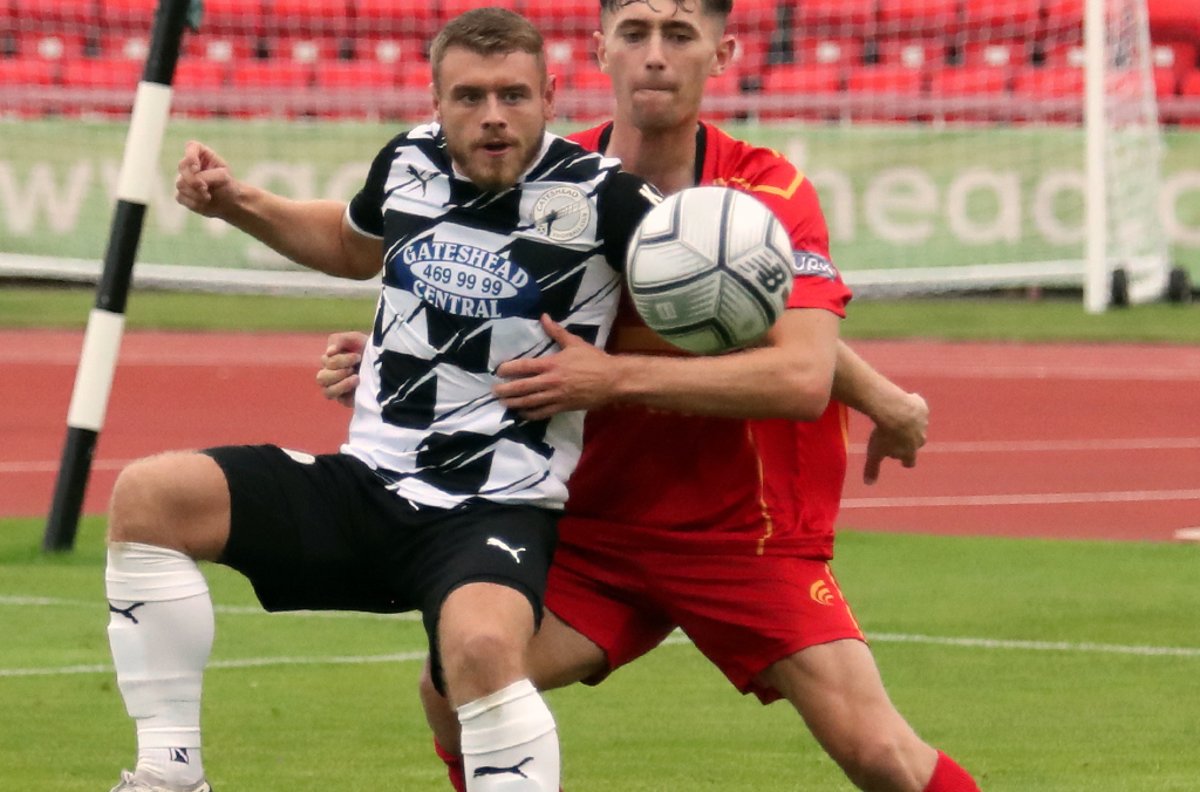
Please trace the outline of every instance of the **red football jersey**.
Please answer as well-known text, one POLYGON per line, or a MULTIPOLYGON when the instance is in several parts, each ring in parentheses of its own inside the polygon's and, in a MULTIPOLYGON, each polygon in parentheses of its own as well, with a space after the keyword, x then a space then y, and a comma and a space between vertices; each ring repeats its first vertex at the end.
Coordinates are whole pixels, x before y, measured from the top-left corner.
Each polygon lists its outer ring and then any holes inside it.
MULTIPOLYGON (((731 419, 676 414, 633 406, 614 407, 591 411, 586 418, 583 455, 570 481, 567 514, 561 527, 562 540, 574 543, 603 542, 610 532, 636 529, 639 541, 677 548, 682 537, 693 552, 786 553, 821 558, 832 557, 834 528, 846 470, 847 414, 843 405, 832 401, 823 416, 815 422, 731 419)), ((827 228, 812 183, 779 153, 734 139, 712 125, 700 123, 697 134, 697 183, 729 186, 750 193, 770 207, 788 229, 795 253, 796 277, 788 307, 827 309, 842 317, 851 294, 829 259, 827 228)), ((615 352, 679 354, 644 325, 625 295, 607 348, 615 352)), ((610 123, 569 136, 588 149, 602 152, 607 145, 610 123)))

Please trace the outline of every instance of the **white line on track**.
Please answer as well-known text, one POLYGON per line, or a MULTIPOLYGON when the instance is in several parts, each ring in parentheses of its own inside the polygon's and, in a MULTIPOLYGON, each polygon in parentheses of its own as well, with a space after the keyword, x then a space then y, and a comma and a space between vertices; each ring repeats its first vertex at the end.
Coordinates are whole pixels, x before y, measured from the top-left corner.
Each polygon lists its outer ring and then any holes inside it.
POLYGON ((859 498, 847 498, 842 501, 841 509, 966 507, 983 506, 1042 505, 1055 505, 1101 503, 1134 503, 1200 500, 1200 489, 1176 490, 1110 491, 1062 493, 1064 492, 952 496, 926 496, 859 498))
MULTIPOLYGON (((1110 439, 981 441, 933 441, 920 450, 921 455, 949 453, 960 454, 1086 452, 1111 451, 1143 451, 1200 449, 1200 437, 1164 437, 1160 438, 1116 438, 1110 439)), ((0 474, 56 473, 59 467, 58 460, 31 460, 27 461, 0 461, 0 474)), ((134 460, 99 459, 92 464, 92 470, 119 470, 134 460)), ((853 444, 848 448, 851 454, 862 455, 866 453, 866 444, 853 444)))
MULTIPOLYGON (((1200 437, 1165 437, 1161 438, 1128 438, 1061 440, 969 441, 933 441, 920 450, 921 455, 944 453, 1028 453, 1071 452, 1200 449, 1200 437)), ((849 449, 851 453, 866 454, 866 444, 852 444, 849 449)))

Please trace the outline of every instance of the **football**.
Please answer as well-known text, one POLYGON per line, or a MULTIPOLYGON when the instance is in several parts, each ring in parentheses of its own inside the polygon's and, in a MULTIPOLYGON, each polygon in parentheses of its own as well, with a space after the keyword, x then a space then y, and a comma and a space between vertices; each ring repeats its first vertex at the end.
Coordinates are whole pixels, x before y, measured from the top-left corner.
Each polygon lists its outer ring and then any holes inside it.
POLYGON ((793 283, 793 254, 788 234, 773 212, 751 195, 729 188, 708 186, 689 188, 669 196, 647 214, 637 228, 627 252, 626 277, 633 304, 647 325, 668 342, 693 354, 717 354, 751 345, 765 334, 784 311, 793 283))

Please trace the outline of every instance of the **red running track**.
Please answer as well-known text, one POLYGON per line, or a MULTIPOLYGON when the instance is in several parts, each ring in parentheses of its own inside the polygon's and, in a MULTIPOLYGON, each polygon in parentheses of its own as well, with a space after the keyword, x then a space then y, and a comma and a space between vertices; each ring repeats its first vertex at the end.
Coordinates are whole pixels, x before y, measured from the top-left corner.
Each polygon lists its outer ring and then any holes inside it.
MULTIPOLYGON (((868 422, 859 416, 852 424, 851 475, 847 484, 841 522, 848 527, 883 531, 1168 541, 1180 530, 1200 527, 1200 347, 855 342, 855 348, 883 372, 929 399, 933 412, 929 443, 913 471, 889 465, 877 485, 864 487, 859 474, 868 422)), ((135 332, 126 335, 84 507, 86 513, 103 513, 116 472, 130 459, 164 450, 228 443, 269 442, 312 451, 334 450, 343 439, 348 412, 323 400, 312 382, 324 335, 204 335, 135 332)), ((0 331, 0 360, 7 373, 0 390, 0 516, 42 516, 48 512, 83 333, 0 331)))

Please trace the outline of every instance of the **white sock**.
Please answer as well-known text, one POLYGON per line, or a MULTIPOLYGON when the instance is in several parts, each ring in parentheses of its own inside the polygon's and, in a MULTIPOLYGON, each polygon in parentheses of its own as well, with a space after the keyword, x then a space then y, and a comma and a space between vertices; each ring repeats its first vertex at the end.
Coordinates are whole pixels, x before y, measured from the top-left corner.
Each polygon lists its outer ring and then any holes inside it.
POLYGON ((462 729, 462 748, 467 790, 475 792, 559 792, 560 764, 559 747, 554 719, 541 696, 528 679, 522 679, 498 691, 463 705, 457 710, 462 729))
POLYGON ((136 543, 114 543, 109 547, 106 574, 106 590, 110 608, 109 639, 118 682, 129 715, 136 721, 138 748, 137 772, 140 778, 148 775, 175 786, 191 786, 204 777, 201 753, 200 704, 203 671, 212 647, 214 631, 213 609, 206 582, 196 563, 182 552, 136 543))

